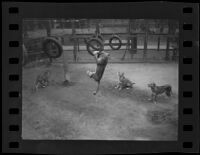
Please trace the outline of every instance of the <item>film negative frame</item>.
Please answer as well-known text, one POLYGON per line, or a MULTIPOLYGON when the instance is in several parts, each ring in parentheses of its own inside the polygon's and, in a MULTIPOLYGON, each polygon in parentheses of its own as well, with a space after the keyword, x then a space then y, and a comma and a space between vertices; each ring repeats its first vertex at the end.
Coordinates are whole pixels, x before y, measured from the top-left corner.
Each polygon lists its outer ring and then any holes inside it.
POLYGON ((2 65, 3 69, 2 84, 2 115, 3 113, 2 122, 2 136, 3 152, 16 153, 43 153, 47 154, 74 153, 98 153, 102 154, 129 153, 173 152, 198 152, 199 148, 199 89, 199 35, 199 11, 198 4, 186 3, 156 2, 118 3, 43 3, 9 2, 4 2, 2 9, 2 65), (25 18, 63 18, 116 18, 120 19, 127 18, 137 19, 141 18, 148 19, 178 19, 180 26, 180 36, 179 40, 180 44, 179 71, 179 114, 178 137, 178 141, 115 141, 93 140, 22 140, 21 136, 22 122, 22 51, 22 20, 25 18))

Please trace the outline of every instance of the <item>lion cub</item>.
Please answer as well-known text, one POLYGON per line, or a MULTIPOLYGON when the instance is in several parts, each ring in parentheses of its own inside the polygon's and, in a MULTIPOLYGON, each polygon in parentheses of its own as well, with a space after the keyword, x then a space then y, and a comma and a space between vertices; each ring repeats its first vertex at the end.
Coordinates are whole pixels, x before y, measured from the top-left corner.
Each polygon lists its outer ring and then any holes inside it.
POLYGON ((123 75, 125 74, 123 73, 118 72, 119 82, 115 88, 120 90, 123 89, 129 89, 133 87, 133 83, 134 85, 135 83, 131 81, 123 75))
POLYGON ((172 89, 171 85, 167 84, 166 85, 158 86, 154 83, 150 83, 149 85, 148 83, 148 87, 150 87, 152 92, 151 99, 148 100, 152 100, 156 105, 157 101, 157 96, 164 93, 169 97, 172 95, 172 89))
POLYGON ((49 80, 51 72, 48 70, 45 71, 38 75, 35 81, 34 87, 34 91, 37 91, 39 87, 40 88, 44 88, 48 86, 49 84, 49 80))

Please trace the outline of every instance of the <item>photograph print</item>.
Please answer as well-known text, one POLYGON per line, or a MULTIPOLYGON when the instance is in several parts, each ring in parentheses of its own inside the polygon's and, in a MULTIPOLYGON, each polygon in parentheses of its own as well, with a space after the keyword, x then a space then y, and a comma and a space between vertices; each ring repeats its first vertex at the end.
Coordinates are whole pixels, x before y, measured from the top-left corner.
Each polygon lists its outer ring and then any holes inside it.
POLYGON ((178 99, 179 81, 179 21, 170 19, 63 19, 45 19, 41 18, 35 19, 23 19, 23 35, 22 52, 23 52, 22 67, 22 139, 27 140, 123 140, 146 141, 178 141, 178 111, 179 103, 178 99))

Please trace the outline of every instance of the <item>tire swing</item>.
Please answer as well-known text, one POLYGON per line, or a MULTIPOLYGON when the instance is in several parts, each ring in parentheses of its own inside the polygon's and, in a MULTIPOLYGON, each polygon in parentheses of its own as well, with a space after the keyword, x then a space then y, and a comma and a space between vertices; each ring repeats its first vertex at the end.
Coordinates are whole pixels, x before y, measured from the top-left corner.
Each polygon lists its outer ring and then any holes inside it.
POLYGON ((100 51, 100 52, 104 50, 104 45, 102 41, 103 40, 101 40, 97 38, 93 38, 89 39, 86 43, 86 46, 87 50, 90 55, 94 56, 93 53, 93 51, 100 51))
POLYGON ((57 58, 61 56, 63 52, 63 49, 61 44, 59 40, 58 39, 51 37, 49 37, 45 39, 42 44, 42 48, 45 53, 46 53, 49 58, 57 58))
POLYGON ((60 36, 50 36, 50 38, 54 38, 60 42, 62 45, 64 42, 64 38, 60 36))
POLYGON ((92 38, 97 38, 101 40, 103 43, 104 41, 103 36, 100 34, 96 34, 98 35, 93 35, 92 38))
POLYGON ((111 49, 115 50, 119 50, 121 48, 122 44, 122 42, 119 36, 115 35, 113 36, 109 39, 109 44, 111 48, 111 49))

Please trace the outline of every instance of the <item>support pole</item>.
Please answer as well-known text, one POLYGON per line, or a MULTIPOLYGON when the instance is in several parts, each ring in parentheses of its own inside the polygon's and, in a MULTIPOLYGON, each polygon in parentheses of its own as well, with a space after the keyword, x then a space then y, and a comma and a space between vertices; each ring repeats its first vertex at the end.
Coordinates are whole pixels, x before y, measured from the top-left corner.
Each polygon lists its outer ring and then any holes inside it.
POLYGON ((144 38, 144 48, 143 59, 146 59, 147 51, 147 45, 148 35, 146 30, 144 38))
POLYGON ((135 33, 137 22, 136 18, 135 20, 131 20, 130 28, 131 26, 130 30, 131 38, 131 43, 132 57, 133 59, 133 55, 137 53, 137 34, 132 35, 134 34, 132 33, 135 33))
POLYGON ((134 35, 131 39, 131 49, 133 52, 133 54, 137 53, 137 35, 134 35))
POLYGON ((129 35, 131 36, 129 40, 130 48, 129 53, 130 51, 131 57, 132 60, 133 58, 134 47, 133 43, 134 45, 134 40, 132 39, 134 39, 132 35, 132 30, 131 32, 132 28, 132 20, 129 20, 129 27, 128 32, 129 30, 129 35))
POLYGON ((157 51, 160 51, 160 47, 161 35, 160 34, 164 33, 163 32, 163 25, 162 22, 161 24, 159 20, 159 33, 160 33, 158 36, 158 46, 157 51))
POLYGON ((169 60, 169 48, 170 40, 169 36, 167 36, 167 40, 166 51, 165 60, 169 60))
POLYGON ((158 35, 158 40, 157 51, 161 50, 160 49, 160 35, 158 35))
POLYGON ((77 59, 78 47, 78 39, 74 39, 74 47, 73 51, 74 55, 74 60, 76 63, 77 59))
POLYGON ((63 62, 64 76, 64 84, 68 84, 70 81, 69 65, 68 60, 68 55, 67 51, 63 51, 63 62))
POLYGON ((144 43, 144 49, 143 58, 145 61, 147 53, 147 48, 148 34, 148 24, 146 20, 145 22, 145 30, 144 43))
POLYGON ((77 48, 78 44, 77 43, 77 39, 75 38, 76 34, 75 24, 75 20, 73 20, 71 21, 72 27, 72 36, 74 37, 73 42, 73 48, 74 46, 73 51, 74 61, 77 61, 77 57, 78 47, 77 48))
POLYGON ((165 60, 169 60, 169 52, 170 44, 171 36, 173 33, 173 24, 171 20, 168 20, 168 31, 167 42, 166 53, 165 60))
MULTIPOLYGON (((51 36, 51 32, 52 24, 51 20, 48 20, 47 23, 47 27, 46 28, 47 32, 47 36, 50 37, 51 36)), ((53 59, 51 58, 49 58, 49 64, 51 65, 53 61, 53 59)))
POLYGON ((48 19, 46 28, 47 32, 47 35, 48 37, 51 36, 51 28, 52 24, 50 19, 49 21, 48 19))
MULTIPOLYGON (((127 37, 127 42, 125 51, 121 59, 122 60, 126 59, 125 58, 126 52, 130 50, 130 36, 127 37)), ((127 29, 126 29, 129 36, 130 29, 129 31, 130 27, 130 19, 129 22, 127 26, 127 29)))
POLYGON ((95 34, 96 36, 100 34, 100 30, 99 21, 98 19, 96 22, 96 27, 95 34))

